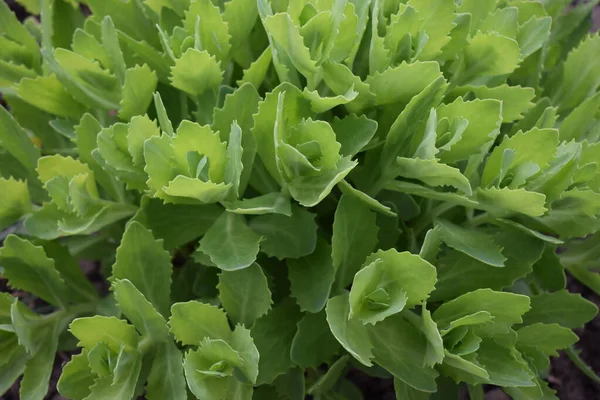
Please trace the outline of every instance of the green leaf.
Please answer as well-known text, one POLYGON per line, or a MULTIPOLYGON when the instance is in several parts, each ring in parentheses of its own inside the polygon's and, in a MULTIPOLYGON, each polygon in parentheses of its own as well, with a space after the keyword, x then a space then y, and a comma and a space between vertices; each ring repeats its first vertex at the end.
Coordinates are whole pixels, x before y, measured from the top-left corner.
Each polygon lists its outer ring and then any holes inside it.
POLYGON ((292 343, 291 354, 291 358, 293 362, 303 368, 315 368, 324 363, 328 363, 339 350, 339 345, 329 328, 326 318, 326 312, 323 310, 316 314, 308 313, 298 322, 298 329, 292 343))
POLYGON ((484 366, 489 375, 488 383, 497 385, 511 387, 528 387, 535 386, 532 375, 527 365, 515 351, 501 346, 491 339, 484 339, 481 344, 477 353, 479 362, 484 366))
POLYGON ((521 318, 530 308, 530 302, 527 296, 520 295, 511 293, 499 292, 488 289, 480 289, 465 294, 441 305, 433 314, 433 319, 441 328, 445 329, 451 322, 472 314, 482 311, 488 311, 494 318, 494 322, 498 324, 503 324, 510 325, 522 322, 521 318))
POLYGON ((171 317, 169 321, 170 329, 178 341, 185 345, 192 345, 197 346, 204 338, 229 340, 231 336, 231 331, 225 313, 220 309, 214 306, 196 301, 190 301, 183 303, 175 303, 171 308, 171 317))
POLYGON ((381 213, 383 215, 390 217, 397 217, 397 214, 389 207, 381 203, 360 190, 356 189, 344 180, 343 180, 338 183, 338 186, 342 192, 342 193, 353 197, 361 201, 374 211, 381 213))
POLYGON ((94 385, 90 387, 92 393, 85 399, 120 398, 130 398, 134 396, 136 385, 140 372, 142 364, 142 357, 137 351, 129 352, 122 350, 118 356, 114 370, 114 374, 96 379, 94 385))
POLYGON ((433 159, 427 159, 398 157, 395 169, 395 174, 405 178, 419 180, 430 186, 451 186, 460 190, 470 196, 472 192, 469 180, 461 173, 459 169, 438 162, 433 159))
POLYGON ((253 324, 255 320, 267 313, 271 308, 272 301, 271 294, 266 277, 261 268, 258 264, 254 263, 251 267, 236 271, 224 271, 219 274, 219 283, 217 287, 219 291, 219 298, 230 319, 235 323, 239 323, 249 327, 253 324))
POLYGON ((446 87, 446 83, 443 77, 439 77, 416 96, 412 98, 393 124, 388 132, 381 156, 382 171, 389 174, 391 171, 395 171, 395 166, 397 161, 397 157, 406 155, 408 149, 419 124, 429 116, 431 108, 437 106, 441 99, 446 87))
POLYGON ((531 297, 531 310, 524 315, 523 320, 523 324, 530 325, 538 323, 553 324, 557 324, 569 328, 577 328, 582 326, 593 318, 597 314, 598 309, 594 304, 577 294, 570 293, 565 290, 554 292, 544 293, 531 297))
POLYGON ((276 214, 281 214, 287 216, 292 216, 292 209, 289 199, 281 193, 274 192, 248 199, 243 199, 227 204, 227 211, 236 214, 253 215, 276 214))
POLYGON ((331 290, 335 275, 331 254, 331 247, 325 240, 318 240, 316 247, 312 254, 306 256, 298 259, 291 259, 287 260, 288 272, 288 278, 290 282, 291 296, 295 298, 302 311, 313 313, 318 313, 325 307, 331 290))
POLYGON ((113 278, 118 280, 123 279, 129 280, 140 292, 163 316, 167 316, 170 303, 171 267, 170 255, 163 249, 162 240, 155 240, 151 231, 143 227, 140 223, 133 221, 126 228, 121 244, 116 253, 116 261, 112 269, 113 278), (151 275, 146 272, 152 270, 151 275))
POLYGON ((248 227, 243 216, 225 212, 221 215, 209 229, 201 240, 199 250, 210 257, 211 261, 224 271, 233 271, 246 268, 253 264, 258 254, 260 245, 262 240, 261 236, 248 227))
POLYGON ((237 199, 239 196, 240 181, 244 166, 242 160, 243 156, 242 139, 242 132, 240 126, 234 121, 231 126, 227 150, 227 154, 228 160, 226 166, 225 165, 224 178, 225 182, 231 184, 232 196, 237 199))
POLYGON ((208 90, 216 91, 221 83, 223 73, 216 59, 206 51, 201 51, 194 48, 189 48, 180 58, 176 60, 175 64, 171 69, 170 81, 174 87, 183 91, 193 96, 199 96, 208 90))
POLYGON ((54 260, 48 258, 42 247, 33 245, 30 241, 20 238, 14 235, 9 235, 4 242, 4 246, 0 254, 0 260, 3 270, 3 275, 8 281, 11 287, 27 291, 58 307, 64 308, 68 305, 69 301, 68 291, 64 281, 55 267, 54 260))
POLYGON ((183 360, 181 352, 172 340, 168 340, 157 347, 157 352, 152 362, 152 366, 149 374, 145 397, 149 400, 159 400, 164 399, 183 400, 187 399, 186 384, 182 368, 183 360))
POLYGON ((116 301, 120 309, 123 313, 134 325, 141 334, 147 336, 152 340, 157 343, 167 340, 169 334, 165 319, 163 317, 134 285, 127 279, 115 280, 112 285, 116 301))
POLYGON ((522 189, 513 190, 506 187, 500 189, 492 187, 485 189, 478 189, 476 193, 477 198, 481 203, 484 208, 496 213, 502 214, 508 212, 512 212, 524 214, 530 216, 542 216, 547 210, 545 206, 546 198, 543 194, 522 189))
POLYGON ((531 325, 525 326, 517 330, 518 337, 517 342, 517 347, 521 346, 534 347, 540 350, 546 355, 558 356, 557 350, 565 349, 578 341, 577 335, 568 328, 562 327, 557 324, 549 324, 537 323, 531 325))
POLYGON ((94 384, 94 380, 98 377, 90 370, 87 357, 88 353, 85 349, 79 354, 73 355, 68 363, 62 368, 62 372, 57 384, 57 388, 60 394, 66 398, 81 400, 88 396, 90 393, 90 387, 94 384))
POLYGON ((408 385, 401 380, 395 377, 394 382, 394 390, 397 398, 409 400, 425 400, 429 399, 430 395, 429 393, 420 391, 408 385))
POLYGON ((259 360, 260 356, 257 348, 254 343, 250 330, 238 324, 235 328, 232 336, 231 345, 234 350, 238 352, 243 362, 243 366, 239 370, 240 374, 236 374, 236 377, 246 383, 256 383, 259 371, 259 360))
POLYGON ((443 340, 437 325, 432 319, 430 311, 424 305, 422 309, 420 325, 418 327, 427 339, 427 346, 424 361, 424 365, 430 367, 434 367, 435 364, 441 364, 444 358, 444 347, 443 340))
POLYGON ((290 354, 292 343, 297 331, 297 324, 302 316, 299 309, 293 302, 288 300, 273 309, 266 315, 257 320, 251 330, 252 337, 260 355, 259 366, 259 372, 257 380, 257 384, 271 383, 280 375, 284 373, 293 366, 290 354))
POLYGON ((459 142, 454 144, 448 151, 443 152, 440 156, 441 161, 447 164, 450 164, 458 161, 467 160, 472 156, 490 148, 499 133, 499 129, 502 122, 502 103, 494 99, 476 99, 472 101, 465 101, 460 97, 449 104, 443 104, 436 109, 437 116, 440 121, 445 118, 451 121, 459 117, 466 119, 468 123, 459 142))
POLYGON ((32 173, 36 167, 38 158, 40 157, 40 150, 36 148, 28 136, 26 131, 20 126, 3 106, 0 110, 0 141, 4 149, 9 153, 28 171, 32 173))
POLYGON ((353 113, 341 119, 336 116, 330 124, 335 133, 336 139, 341 145, 340 154, 344 156, 353 156, 359 153, 368 144, 375 134, 378 125, 376 121, 369 119, 363 115, 358 116, 353 113))
POLYGON ((435 392, 437 387, 435 380, 438 374, 434 369, 423 366, 427 343, 426 338, 413 326, 399 315, 395 315, 373 326, 370 332, 370 336, 373 348, 374 362, 391 372, 394 377, 401 380, 415 389, 428 392, 435 392))
POLYGON ((335 213, 333 226, 332 249, 333 266, 336 272, 336 288, 343 288, 351 284, 354 274, 360 269, 366 258, 373 250, 377 242, 377 232, 376 217, 363 202, 351 196, 343 195, 339 202, 335 213))
POLYGON ((581 69, 582 61, 587 58, 587 54, 594 54, 600 51, 600 36, 596 34, 587 37, 572 51, 568 55, 562 67, 562 81, 554 87, 556 87, 552 94, 552 102, 558 105, 560 112, 572 109, 583 102, 587 98, 594 95, 600 83, 600 78, 598 73, 600 70, 600 63, 597 59, 587 63, 585 69, 581 69))
POLYGON ((346 351, 347 351, 357 360, 361 363, 367 366, 373 366, 371 361, 373 357, 372 346, 369 336, 369 332, 363 323, 354 319, 349 318, 350 309, 349 302, 349 295, 347 292, 332 298, 328 301, 326 308, 327 321, 331 332, 346 351))
POLYGON ((470 83, 481 78, 509 74, 517 68, 521 57, 519 46, 517 41, 495 33, 484 34, 479 31, 465 48, 461 58, 461 64, 458 71, 454 74, 454 79, 457 84, 462 85, 470 83))
POLYGON ((212 56, 216 57, 217 61, 225 63, 229 55, 231 49, 230 40, 230 36, 228 32, 228 25, 223 19, 218 7, 212 4, 211 0, 197 0, 190 3, 190 7, 185 14, 184 27, 190 35, 195 35, 196 41, 195 45, 199 51, 206 50, 212 56))
POLYGON ((4 193, 2 206, 0 208, 0 229, 3 229, 15 223, 25 215, 31 212, 32 208, 27 183, 17 180, 11 178, 9 179, 0 178, 0 192, 4 193))
POLYGON ((569 141, 573 139, 580 140, 584 138, 589 127, 593 124, 596 119, 595 111, 600 107, 600 93, 597 94, 588 98, 577 106, 574 110, 570 112, 562 122, 560 126, 560 140, 569 141))
POLYGON ((507 123, 522 119, 524 114, 528 112, 535 105, 532 102, 535 96, 535 90, 529 87, 511 86, 506 84, 492 88, 485 86, 465 86, 455 89, 455 93, 459 93, 463 95, 471 93, 478 99, 494 99, 502 101, 502 119, 504 123, 507 123))
POLYGON ((456 251, 449 252, 440 257, 437 264, 441 267, 438 272, 438 280, 435 291, 431 295, 430 301, 448 300, 471 291, 481 288, 489 288, 498 290, 512 286, 516 280, 524 277, 532 272, 533 266, 540 258, 544 249, 544 243, 534 237, 512 230, 508 229, 494 236, 494 242, 503 248, 503 255, 507 258, 502 268, 494 268, 463 253, 456 251))
POLYGON ((32 79, 28 78, 24 78, 16 85, 15 90, 20 97, 29 104, 52 114, 67 118, 72 117, 77 118, 81 116, 85 109, 78 101, 76 101, 54 75, 45 77, 39 76, 32 79))
POLYGON ((70 325, 69 330, 79 341, 78 346, 82 347, 89 351, 98 343, 105 343, 111 351, 118 354, 122 351, 131 351, 136 349, 138 344, 138 336, 134 327, 123 320, 112 317, 108 317, 97 315, 92 317, 76 318, 70 325))
POLYGON ((370 76, 365 82, 370 85, 370 90, 375 96, 375 101, 377 105, 385 105, 398 103, 405 104, 409 103, 411 99, 423 91, 428 86, 442 76, 438 62, 418 62, 408 64, 404 62, 398 67, 388 69, 383 72, 378 72, 370 76))
POLYGON ((134 116, 144 114, 152 101, 154 92, 158 83, 158 79, 155 72, 149 68, 147 64, 140 66, 136 66, 127 70, 125 74, 123 90, 123 96, 120 105, 119 118, 124 121, 128 121, 134 116))
POLYGON ((315 215, 295 205, 292 209, 292 215, 288 217, 280 214, 269 214, 256 217, 250 221, 250 228, 255 232, 262 236, 263 240, 260 244, 261 250, 269 256, 280 259, 289 258, 300 258, 312 253, 315 248, 317 240, 317 226, 314 220, 315 215))
POLYGON ((483 233, 468 229, 451 223, 447 221, 437 220, 436 223, 439 228, 442 236, 442 240, 450 247, 462 252, 475 259, 494 267, 503 267, 506 259, 502 254, 502 248, 496 244, 492 238, 483 233))
POLYGON ((270 47, 267 47, 264 51, 248 68, 243 71, 243 78, 237 81, 237 83, 240 87, 244 84, 248 83, 252 84, 255 88, 259 88, 264 80, 272 61, 272 51, 270 47))
POLYGON ((436 272, 433 266, 418 256, 405 252, 399 253, 394 249, 384 251, 380 250, 367 258, 364 267, 355 275, 349 298, 350 302, 350 318, 356 317, 364 323, 374 324, 409 307, 419 304, 428 297, 429 293, 433 291, 436 279, 436 272))

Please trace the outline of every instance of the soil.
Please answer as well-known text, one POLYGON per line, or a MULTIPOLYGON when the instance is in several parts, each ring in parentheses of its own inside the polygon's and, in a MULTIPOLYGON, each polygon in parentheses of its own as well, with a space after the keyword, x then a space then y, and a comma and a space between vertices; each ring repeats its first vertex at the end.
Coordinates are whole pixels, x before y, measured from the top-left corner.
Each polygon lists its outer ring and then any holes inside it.
MULTIPOLYGON (((557 395, 560 400, 585 400, 600 399, 600 384, 593 381, 578 369, 565 353, 561 353, 560 357, 552 359, 551 369, 548 379, 552 388, 557 391, 557 395)), ((581 357, 596 373, 600 375, 600 315, 580 329, 575 331, 581 339, 575 347, 581 352, 581 357)), ((354 369, 349 372, 347 377, 359 387, 365 400, 394 400, 395 396, 392 381, 388 379, 373 378, 358 370, 354 369)), ((50 381, 50 388, 45 400, 63 400, 55 388, 63 366, 70 359, 71 354, 67 352, 58 352, 55 360, 54 367, 50 381)), ((568 289, 572 292, 579 293, 600 307, 600 297, 569 276, 568 289)), ((81 266, 101 292, 106 291, 106 282, 98 270, 98 266, 93 263, 89 263, 81 266)), ((40 307, 39 300, 31 297, 26 293, 13 291, 6 285, 6 281, 0 277, 0 292, 10 292, 32 307, 40 307)), ((484 396, 486 400, 508 400, 510 399, 500 388, 488 387, 484 396)), ((12 0, 4 0, 22 21, 27 15, 25 9, 12 0)), ((0 400, 19 400, 18 381, 0 400)), ((593 31, 600 30, 600 5, 594 10, 593 19, 593 31)), ((466 400, 468 396, 465 391, 461 397, 466 400)), ((2 232, 1 239, 6 236, 7 232, 2 232)))

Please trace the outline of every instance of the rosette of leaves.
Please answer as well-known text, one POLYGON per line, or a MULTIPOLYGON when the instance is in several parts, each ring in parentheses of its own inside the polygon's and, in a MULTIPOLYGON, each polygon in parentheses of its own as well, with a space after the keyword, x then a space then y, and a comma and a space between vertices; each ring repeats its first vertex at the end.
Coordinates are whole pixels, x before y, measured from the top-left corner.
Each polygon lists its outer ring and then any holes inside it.
POLYGON ((393 378, 397 398, 428 398, 435 391, 457 396, 467 386, 472 398, 482 397, 483 385, 494 383, 515 399, 553 398, 546 381, 550 358, 563 348, 581 366, 572 346, 577 339, 571 330, 582 326, 598 312, 594 304, 566 291, 565 269, 598 293, 598 138, 599 36, 587 34, 593 2, 584 2, 565 12, 567 1, 327 0, 276 1, 272 0, 85 0, 90 13, 84 16, 74 0, 18 1, 39 17, 20 23, 4 3, 0 3, 0 91, 9 108, 0 110, 0 227, 12 230, 0 251, 0 271, 11 287, 33 294, 20 302, 0 296, 0 392, 5 392, 21 374, 21 398, 44 398, 57 349, 74 352, 57 385, 65 398, 231 399, 362 398, 346 373, 351 367, 380 378, 393 378), (82 260, 97 260, 111 290, 100 297, 77 266, 82 260))

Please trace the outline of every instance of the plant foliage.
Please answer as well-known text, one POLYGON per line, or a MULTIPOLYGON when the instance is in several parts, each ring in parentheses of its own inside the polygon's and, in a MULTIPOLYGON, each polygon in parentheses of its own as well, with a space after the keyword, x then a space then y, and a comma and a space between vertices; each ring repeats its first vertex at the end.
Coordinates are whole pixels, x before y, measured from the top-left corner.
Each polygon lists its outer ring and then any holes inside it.
POLYGON ((31 293, 31 297, 0 296, 0 393, 7 391, 20 376, 21 399, 42 400, 47 392, 57 350, 73 352, 56 385, 62 397, 73 399, 283 399, 362 399, 359 389, 345 375, 351 366, 377 377, 393 377, 398 399, 425 399, 437 391, 456 397, 465 384, 475 399, 487 384, 501 386, 514 400, 555 398, 546 381, 550 357, 578 341, 572 330, 595 317, 595 305, 565 290, 565 269, 599 294, 600 209, 600 35, 589 35, 589 15, 596 2, 584 2, 566 12, 567 0, 84 0, 85 14, 76 0, 19 1, 30 13, 42 15, 20 23, 4 2, 0 2, 0 91, 8 107, 0 109, 0 228, 11 228, 0 251, 0 272, 14 290, 31 293), (81 260, 95 260, 111 291, 98 291, 78 267, 81 260))

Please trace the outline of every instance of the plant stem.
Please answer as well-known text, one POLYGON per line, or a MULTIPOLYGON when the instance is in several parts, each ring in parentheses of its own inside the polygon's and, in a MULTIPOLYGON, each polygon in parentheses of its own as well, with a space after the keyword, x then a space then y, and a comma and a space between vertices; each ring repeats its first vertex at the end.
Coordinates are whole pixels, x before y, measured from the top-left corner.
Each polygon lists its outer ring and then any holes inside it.
POLYGON ((418 218, 413 226, 413 231, 416 237, 426 228, 432 224, 434 219, 438 217, 458 205, 450 203, 443 203, 433 208, 428 212, 421 213, 421 216, 418 218))

